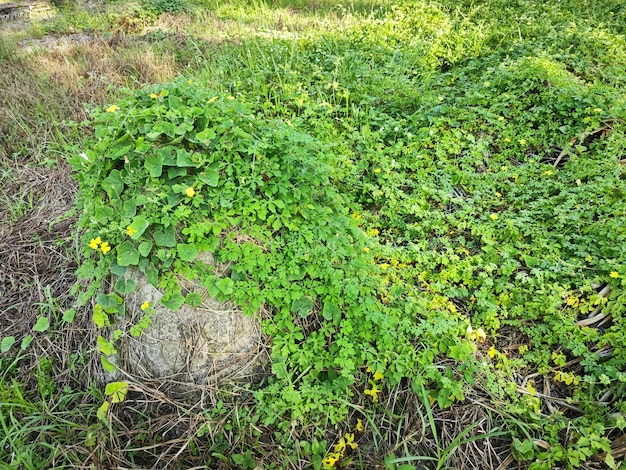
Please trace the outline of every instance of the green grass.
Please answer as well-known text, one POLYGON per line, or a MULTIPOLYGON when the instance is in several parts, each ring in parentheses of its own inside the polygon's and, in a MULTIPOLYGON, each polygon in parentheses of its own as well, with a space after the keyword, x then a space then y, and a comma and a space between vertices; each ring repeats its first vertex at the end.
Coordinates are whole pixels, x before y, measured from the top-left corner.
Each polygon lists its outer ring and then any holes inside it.
MULTIPOLYGON (((329 196, 343 207, 326 222, 348 227, 357 242, 341 254, 321 256, 307 263, 323 271, 324 256, 340 258, 346 280, 335 302, 342 306, 342 320, 332 323, 315 304, 305 320, 290 312, 292 298, 280 289, 334 289, 331 276, 326 284, 305 279, 278 285, 279 268, 267 275, 246 263, 234 247, 219 248, 217 255, 236 262, 252 281, 231 296, 245 305, 249 291, 273 308, 274 321, 264 324, 272 347, 273 375, 261 384, 219 392, 209 398, 205 409, 192 408, 135 384, 125 403, 113 404, 106 424, 95 413, 104 396, 88 384, 81 367, 98 361, 94 343, 79 345, 74 356, 55 353, 46 337, 78 346, 62 316, 72 302, 49 295, 32 304, 29 325, 41 314, 49 316, 53 329, 35 334, 35 342, 17 354, 24 333, 4 356, 0 383, 0 462, 10 468, 77 468, 85 459, 96 466, 159 467, 164 461, 180 468, 317 468, 352 464, 352 468, 482 468, 490 460, 496 468, 510 454, 510 468, 585 468, 594 459, 618 468, 607 453, 624 429, 626 9, 621 1, 186 2, 184 12, 158 15, 119 1, 104 12, 65 11, 50 21, 2 38, 2 131, 7 137, 0 149, 0 182, 10 182, 21 168, 75 158, 89 140, 92 124, 70 124, 85 117, 83 106, 137 105, 142 99, 120 92, 121 87, 158 91, 176 75, 192 81, 189 93, 210 89, 245 104, 258 119, 263 133, 274 126, 313 136, 323 150, 329 196), (88 31, 96 40, 64 51, 14 52, 14 41, 28 35, 88 31), (353 433, 358 448, 340 446, 353 433), (363 290, 350 300, 350 281, 363 290), (367 367, 385 374, 376 380, 367 367), (54 386, 58 375, 68 386, 54 386)), ((2 225, 16 229, 37 210, 38 200, 23 182, 21 190, 0 191, 2 225)), ((304 257, 311 248, 286 229, 273 230, 272 240, 290 240, 290 255, 304 257)), ((77 307, 77 325, 88 330, 91 308, 77 307)), ((57 245, 70 252, 84 251, 78 235, 57 245)), ((289 267, 289 259, 277 263, 280 253, 259 254, 258 258, 289 267)), ((4 338, 11 327, 1 323, 4 338)))

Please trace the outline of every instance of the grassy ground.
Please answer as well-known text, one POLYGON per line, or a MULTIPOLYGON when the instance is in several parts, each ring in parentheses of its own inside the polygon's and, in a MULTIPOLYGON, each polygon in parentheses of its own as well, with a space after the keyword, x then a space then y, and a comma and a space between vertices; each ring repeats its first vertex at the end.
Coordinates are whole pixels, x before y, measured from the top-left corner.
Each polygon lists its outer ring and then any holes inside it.
POLYGON ((156 0, 141 4, 122 2, 55 8, 38 17, 0 24, 0 468, 403 468, 620 468, 626 455, 624 319, 625 231, 626 8, 620 1, 406 1, 295 1, 242 2, 156 0), (249 106, 258 116, 315 137, 327 151, 329 193, 338 193, 353 228, 363 235, 368 250, 345 258, 345 273, 353 271, 376 307, 365 316, 346 317, 329 334, 318 311, 308 320, 284 318, 277 300, 264 290, 258 293, 278 313, 266 327, 274 362, 273 375, 259 385, 206 390, 206 401, 190 406, 164 394, 159 384, 129 380, 132 393, 100 420, 96 410, 107 397, 95 378, 101 375, 91 305, 80 306, 72 289, 85 252, 74 209, 78 186, 67 163, 91 138, 88 109, 124 102, 124 88, 158 90, 177 76, 249 106))

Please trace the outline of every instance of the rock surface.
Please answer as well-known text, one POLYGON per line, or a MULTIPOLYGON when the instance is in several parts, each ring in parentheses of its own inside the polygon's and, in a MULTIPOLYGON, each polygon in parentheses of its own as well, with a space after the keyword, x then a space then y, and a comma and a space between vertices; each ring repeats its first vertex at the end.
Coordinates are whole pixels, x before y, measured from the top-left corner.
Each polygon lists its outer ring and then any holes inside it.
POLYGON ((174 313, 158 303, 163 294, 149 283, 144 275, 137 270, 132 270, 126 275, 136 280, 137 289, 125 298, 127 311, 124 337, 119 348, 119 366, 136 378, 146 380, 157 379, 175 382, 177 394, 186 393, 194 389, 194 385, 215 385, 219 382, 231 380, 237 381, 254 380, 262 368, 264 351, 259 321, 240 312, 230 303, 222 303, 210 297, 204 288, 197 283, 184 280, 180 284, 189 292, 196 292, 202 296, 202 305, 195 307, 184 305, 174 313), (128 334, 132 326, 137 324, 146 313, 140 306, 147 301, 152 308, 151 325, 137 337, 128 334))

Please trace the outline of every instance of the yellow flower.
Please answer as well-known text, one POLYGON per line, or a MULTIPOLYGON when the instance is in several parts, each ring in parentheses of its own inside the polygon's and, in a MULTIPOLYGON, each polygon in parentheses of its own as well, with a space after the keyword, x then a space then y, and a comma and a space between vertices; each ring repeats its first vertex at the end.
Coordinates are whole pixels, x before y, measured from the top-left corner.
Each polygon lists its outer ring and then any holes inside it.
POLYGON ((390 267, 390 265, 386 263, 381 263, 383 264, 380 264, 381 269, 386 270, 390 267))
POLYGON ((498 119, 500 121, 504 121, 505 119, 503 116, 499 116, 498 119))
POLYGON ((526 140, 524 139, 520 139, 519 142, 521 145, 525 145, 526 144, 526 140))
POLYGON ((190 78, 187 83, 190 84, 194 83, 193 82, 190 78))
POLYGON ((335 463, 339 460, 339 456, 335 453, 330 453, 323 461, 323 465, 327 467, 334 467, 335 463))
POLYGON ((151 93, 149 96, 154 99, 158 98, 158 95, 154 93, 151 93))
POLYGON ((335 445, 334 450, 336 454, 342 455, 345 453, 346 447, 346 442, 344 438, 343 437, 337 445, 335 445))
POLYGON ((370 248, 368 247, 364 247, 363 250, 364 252, 368 253, 370 250, 370 248))
POLYGON ((502 197, 502 194, 500 192, 496 192, 495 195, 498 197, 502 197))
POLYGON ((113 113, 120 109, 118 106, 114 105, 113 105, 106 109, 106 112, 113 113))
POLYGON ((111 248, 108 242, 104 241, 100 246, 100 250, 101 250, 103 254, 107 254, 111 249, 111 248))
POLYGON ((357 419, 357 422, 355 427, 356 431, 361 432, 365 431, 364 430, 364 426, 363 423, 361 419, 357 419))
POLYGON ((358 447, 358 444, 354 442, 354 433, 346 433, 344 438, 347 445, 348 446, 352 449, 354 450, 355 449, 358 447))
POLYGON ((438 97, 439 101, 443 101, 444 99, 444 97, 440 96, 438 97))
POLYGON ((381 169, 380 168, 376 168, 374 171, 374 173, 380 173, 381 171, 381 169))
POLYGON ((488 81, 485 81, 484 84, 485 87, 488 87, 492 84, 488 81))
POLYGON ((210 104, 214 102, 218 99, 218 96, 216 96, 214 97, 210 99, 209 99, 207 103, 210 104))
POLYGON ((609 277, 614 278, 616 279, 620 277, 620 274, 616 271, 612 271, 609 275, 609 277))
POLYGON ((381 372, 377 370, 374 374, 373 377, 375 381, 378 381, 384 378, 384 374, 381 372))
POLYGON ((492 213, 489 217, 493 220, 494 220, 498 219, 498 215, 494 213, 492 213))
POLYGON ((99 246, 102 242, 100 237, 98 237, 94 239, 91 239, 89 243, 89 247, 95 250, 98 249, 99 246))
POLYGON ((374 403, 378 402, 378 395, 382 390, 378 388, 376 384, 372 384, 372 389, 366 389, 364 392, 365 395, 370 395, 374 403))
POLYGON ((489 350, 487 352, 490 358, 494 358, 496 356, 497 352, 497 351, 494 346, 491 346, 489 350))
POLYGON ((185 190, 185 194, 189 197, 191 198, 195 195, 195 191, 193 187, 189 187, 185 190))
POLYGON ((140 307, 141 310, 145 310, 148 309, 149 305, 150 305, 148 301, 144 301, 140 307))
POLYGON ((131 236, 138 232, 138 230, 134 228, 130 225, 128 225, 126 229, 127 232, 126 232, 128 236, 131 236))
POLYGON ((503 139, 505 143, 506 142, 508 143, 511 142, 511 139, 507 137, 503 139))
POLYGON ((593 112, 594 111, 596 113, 602 113, 602 109, 600 108, 594 108, 593 112))
POLYGON ((545 175, 549 176, 553 174, 554 173, 550 170, 546 170, 548 171, 544 171, 543 174, 544 175, 545 175))

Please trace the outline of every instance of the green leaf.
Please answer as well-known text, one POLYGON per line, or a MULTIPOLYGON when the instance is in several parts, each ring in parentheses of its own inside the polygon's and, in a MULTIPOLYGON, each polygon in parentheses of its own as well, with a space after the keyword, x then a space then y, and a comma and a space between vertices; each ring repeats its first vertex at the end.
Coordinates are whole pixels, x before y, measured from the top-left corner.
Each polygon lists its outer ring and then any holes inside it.
POLYGON ((232 279, 227 277, 225 278, 221 278, 216 281, 215 284, 221 292, 225 295, 229 295, 233 293, 234 289, 234 283, 232 279))
POLYGON ((100 355, 101 363, 105 371, 109 373, 113 373, 117 370, 115 364, 110 361, 105 355, 100 355))
POLYGON ((103 180, 101 184, 102 188, 108 195, 111 200, 118 201, 124 186, 123 182, 121 178, 121 174, 119 170, 111 170, 110 174, 103 180))
POLYGON ((173 167, 168 169, 167 176, 169 180, 174 180, 172 179, 182 176, 186 176, 187 172, 186 168, 173 167))
POLYGON ((310 313, 313 308, 313 301, 308 297, 303 297, 296 300, 292 303, 291 311, 301 316, 301 317, 305 317, 310 313))
POLYGON ((158 122, 153 128, 153 132, 165 133, 168 137, 175 137, 175 136, 177 132, 177 126, 169 122, 158 122))
POLYGON ((117 352, 113 345, 111 341, 106 340, 103 336, 98 336, 97 341, 98 350, 103 353, 103 354, 108 356, 116 353, 117 352))
POLYGON ((136 283, 134 279, 129 279, 121 278, 116 281, 115 286, 116 291, 123 295, 131 293, 136 289, 136 283))
POLYGON ((37 321, 33 327, 33 331, 38 332, 44 332, 48 330, 50 325, 47 317, 39 317, 37 321))
POLYGON ((144 164, 145 169, 149 171, 151 177, 156 178, 160 177, 162 174, 163 161, 164 159, 161 154, 157 153, 156 155, 149 155, 145 157, 144 164))
POLYGON ((99 294, 96 299, 96 301, 100 306, 106 310, 116 310, 118 306, 122 305, 123 299, 117 295, 113 293, 107 294, 99 294))
POLYGON ((187 151, 183 149, 178 149, 177 152, 176 166, 179 167, 186 167, 195 166, 194 162, 192 160, 192 153, 187 151))
POLYGON ((135 216, 137 207, 136 201, 134 198, 123 202, 123 209, 122 218, 131 218, 135 216))
POLYGON ((516 460, 521 461, 526 461, 530 460, 534 458, 534 444, 532 440, 528 439, 522 441, 514 437, 511 445, 511 449, 512 453, 516 460))
POLYGON ((196 246, 193 244, 177 244, 176 248, 179 256, 181 260, 191 262, 197 257, 198 253, 196 246))
POLYGON ((175 232, 173 227, 167 227, 155 231, 153 235, 154 240, 157 246, 164 247, 175 247, 176 245, 175 232))
POLYGON ((116 247, 117 253, 117 261, 120 266, 136 265, 139 263, 140 253, 135 247, 133 243, 129 241, 126 241, 116 247))
POLYGON ((196 293, 188 293, 185 299, 185 303, 193 307, 197 307, 201 305, 202 303, 202 298, 200 294, 196 293))
POLYGON ((150 224, 148 220, 141 216, 135 217, 130 225, 132 234, 130 237, 131 239, 136 240, 140 238, 143 234, 150 224))
POLYGON ((145 274, 148 280, 148 281, 153 287, 158 288, 158 271, 154 266, 153 264, 149 264, 146 268, 145 270, 145 274))
POLYGON ((31 335, 27 335, 22 341, 20 347, 20 348, 22 351, 26 349, 30 345, 33 340, 33 336, 31 335))
POLYGON ((215 187, 218 185, 219 179, 219 174, 217 170, 210 168, 206 168, 204 172, 199 175, 198 177, 201 181, 205 182, 208 186, 215 187))
MULTIPOLYGON (((108 401, 104 401, 97 411, 97 417, 103 422, 108 425, 108 421, 107 416, 110 405, 108 401)), ((113 373, 115 370, 114 366, 112 370, 108 370, 103 361, 103 367, 109 372, 113 373)))
POLYGON ((196 134, 196 139, 201 143, 207 147, 216 136, 216 134, 214 130, 210 128, 208 128, 196 134))
POLYGON ((95 304, 92 319, 98 328, 101 328, 105 326, 110 326, 110 324, 108 316, 100 304, 95 304))
POLYGON ((67 323, 73 323, 76 314, 76 310, 74 309, 71 309, 67 310, 63 313, 62 320, 66 322, 67 323))
POLYGON ((184 303, 185 299, 180 293, 176 292, 169 295, 164 296, 160 301, 160 303, 170 310, 173 311, 177 311, 184 303))
POLYGON ((141 256, 146 257, 147 257, 152 249, 153 245, 153 242, 148 240, 149 241, 144 241, 138 246, 138 250, 141 256))
POLYGON ((111 267, 111 273, 118 276, 124 276, 127 270, 127 266, 121 266, 117 264, 116 260, 111 260, 113 261, 111 267))
POLYGON ((325 302, 322 311, 322 315, 326 320, 331 321, 335 318, 340 317, 341 312, 340 311, 338 306, 334 304, 329 302, 325 302))
POLYGON ((117 382, 112 382, 107 384, 105 388, 105 394, 111 397, 111 403, 118 403, 123 402, 127 394, 129 386, 128 382, 121 381, 117 382))
POLYGON ((4 353, 6 352, 15 344, 16 340, 14 336, 7 336, 9 337, 4 337, 0 343, 0 353, 4 353))

